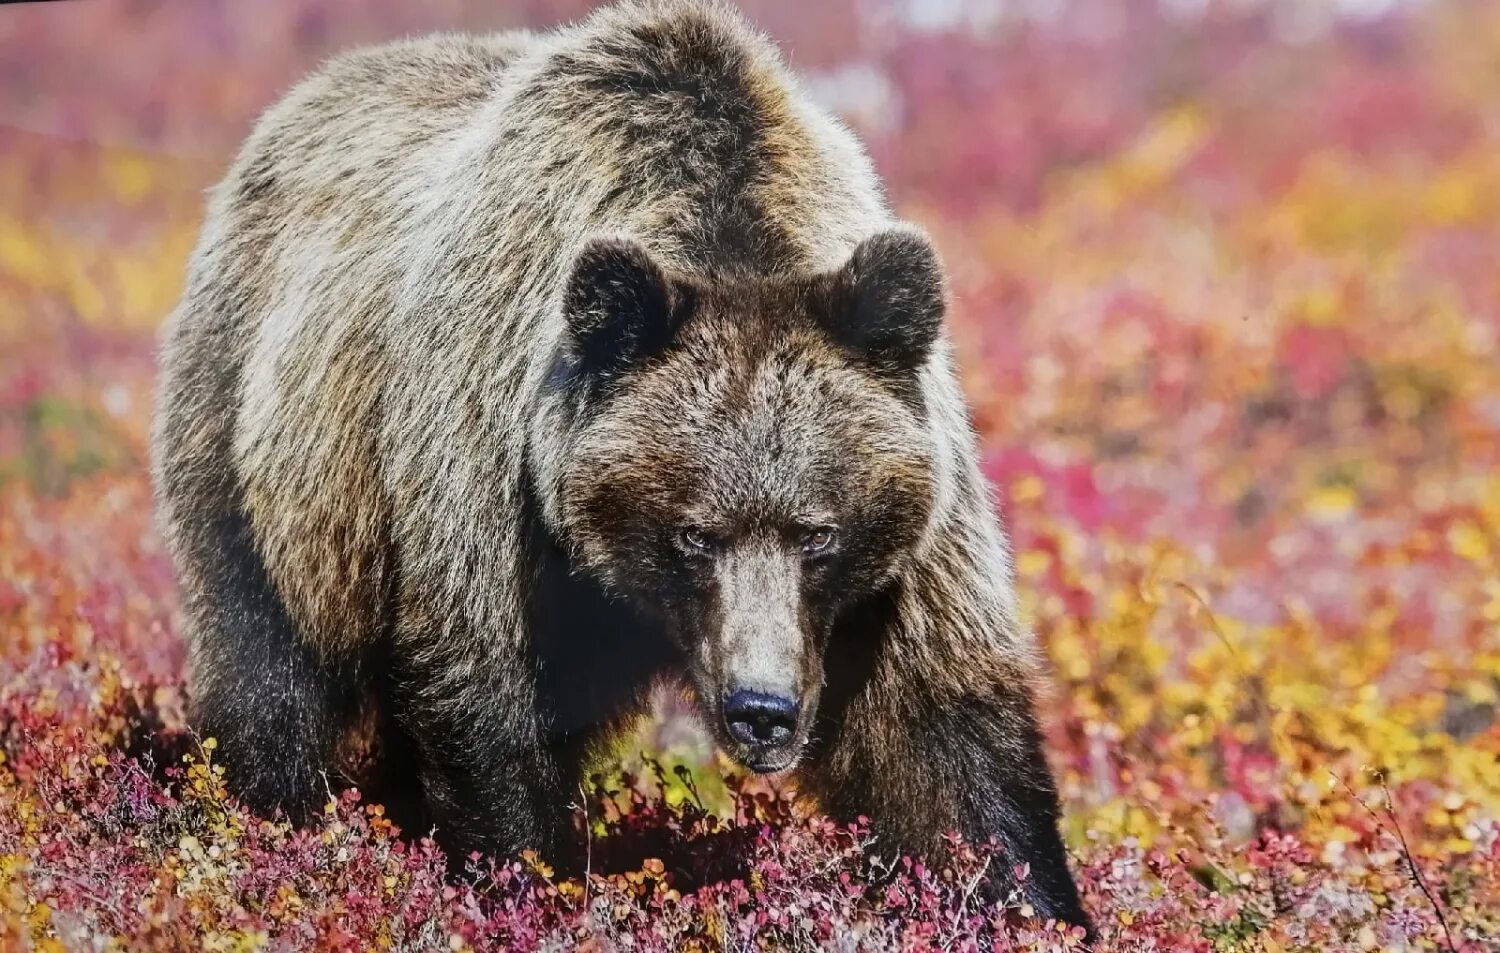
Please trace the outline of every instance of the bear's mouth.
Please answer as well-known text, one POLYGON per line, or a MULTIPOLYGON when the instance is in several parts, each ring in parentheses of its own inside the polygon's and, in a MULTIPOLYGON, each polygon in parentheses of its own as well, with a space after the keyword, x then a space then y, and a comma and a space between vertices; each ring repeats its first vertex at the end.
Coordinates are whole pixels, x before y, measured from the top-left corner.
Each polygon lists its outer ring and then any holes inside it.
POLYGON ((799 740, 785 745, 769 749, 736 745, 728 752, 736 763, 757 775, 770 775, 787 771, 794 767, 798 761, 803 746, 799 740))

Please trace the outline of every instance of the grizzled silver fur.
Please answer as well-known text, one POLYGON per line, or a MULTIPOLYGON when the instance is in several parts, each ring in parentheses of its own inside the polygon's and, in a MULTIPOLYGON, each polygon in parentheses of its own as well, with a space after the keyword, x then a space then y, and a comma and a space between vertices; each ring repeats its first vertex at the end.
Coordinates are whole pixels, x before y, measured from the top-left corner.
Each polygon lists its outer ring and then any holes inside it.
POLYGON ((929 852, 947 829, 998 841, 1035 872, 1027 888, 1043 913, 1084 921, 1056 831, 1057 802, 1031 706, 1037 669, 1032 639, 1018 618, 1008 559, 942 329, 943 278, 924 236, 893 218, 861 146, 804 94, 770 42, 718 2, 625 2, 554 33, 434 37, 351 53, 332 61, 265 113, 211 200, 182 301, 165 331, 153 460, 162 525, 176 560, 186 603, 196 723, 219 740, 232 785, 255 807, 306 813, 357 725, 372 720, 386 767, 417 778, 416 809, 455 848, 557 848, 584 753, 664 679, 683 683, 728 751, 763 770, 723 732, 715 706, 736 679, 797 694, 801 720, 781 762, 829 812, 869 815, 889 844, 929 852), (780 535, 821 521, 839 530, 834 555, 818 563, 780 535), (700 554, 671 549, 700 526, 722 528, 700 554))

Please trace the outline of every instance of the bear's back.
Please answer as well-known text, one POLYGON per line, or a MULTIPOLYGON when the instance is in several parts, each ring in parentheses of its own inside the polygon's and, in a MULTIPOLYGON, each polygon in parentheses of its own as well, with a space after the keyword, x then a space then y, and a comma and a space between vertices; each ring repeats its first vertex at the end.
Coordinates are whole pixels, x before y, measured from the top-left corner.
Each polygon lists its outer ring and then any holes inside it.
POLYGON ((294 616, 324 641, 361 640, 377 624, 389 575, 388 507, 381 490, 375 435, 381 379, 388 371, 379 329, 400 284, 401 253, 392 246, 409 214, 424 167, 495 89, 508 65, 534 42, 529 34, 482 37, 437 36, 365 49, 337 57, 304 80, 261 117, 225 178, 214 188, 182 302, 166 328, 155 458, 168 534, 197 507, 233 505, 252 521, 266 566, 294 616))

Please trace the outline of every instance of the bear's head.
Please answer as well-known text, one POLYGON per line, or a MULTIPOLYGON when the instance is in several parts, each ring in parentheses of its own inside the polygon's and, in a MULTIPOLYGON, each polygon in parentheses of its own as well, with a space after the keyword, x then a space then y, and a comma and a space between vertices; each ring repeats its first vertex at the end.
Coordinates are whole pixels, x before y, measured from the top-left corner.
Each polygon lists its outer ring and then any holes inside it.
POLYGON ((570 390, 580 417, 558 476, 562 532, 581 567, 656 619, 681 649, 704 718, 727 753, 755 772, 781 771, 795 765, 816 715, 830 630, 842 610, 888 586, 921 540, 934 507, 937 452, 923 402, 922 377, 937 345, 944 311, 943 279, 935 253, 925 236, 899 226, 863 241, 843 266, 825 274, 756 281, 693 281, 666 273, 642 246, 626 238, 587 241, 574 262, 563 300, 569 338, 554 383, 570 390))

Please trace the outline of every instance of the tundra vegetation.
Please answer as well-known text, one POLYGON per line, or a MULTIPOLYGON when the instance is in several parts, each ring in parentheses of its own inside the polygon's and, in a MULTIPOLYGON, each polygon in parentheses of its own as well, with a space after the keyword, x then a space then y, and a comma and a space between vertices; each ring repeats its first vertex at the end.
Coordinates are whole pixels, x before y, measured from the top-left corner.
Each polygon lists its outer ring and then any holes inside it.
MULTIPOLYGON (((1490 950, 1500 930, 1500 134, 1500 7, 1481 2, 1333 6, 1074 1, 1019 14, 913 15, 914 3, 775 4, 744 4, 864 137, 901 213, 929 229, 949 265, 964 383, 1016 550, 1019 588, 1056 676, 1044 714, 1065 810, 1064 833, 1104 950, 1490 950)), ((371 794, 331 790, 324 814, 302 828, 250 815, 226 795, 212 740, 185 731, 180 613, 170 565, 154 531, 144 457, 157 325, 177 299, 202 200, 253 115, 319 58, 354 43, 431 29, 536 26, 581 13, 582 3, 523 3, 484 13, 460 4, 274 3, 41 5, 0 14, 0 238, 0 948, 41 949, 855 949, 1074 949, 1082 939, 1017 907, 981 905, 971 888, 997 852, 955 841, 950 856, 925 866, 886 859, 864 829, 832 826, 772 784, 728 770, 671 699, 577 794, 575 818, 588 875, 566 880, 543 857, 475 858, 454 878, 422 831, 396 832, 371 794)))

